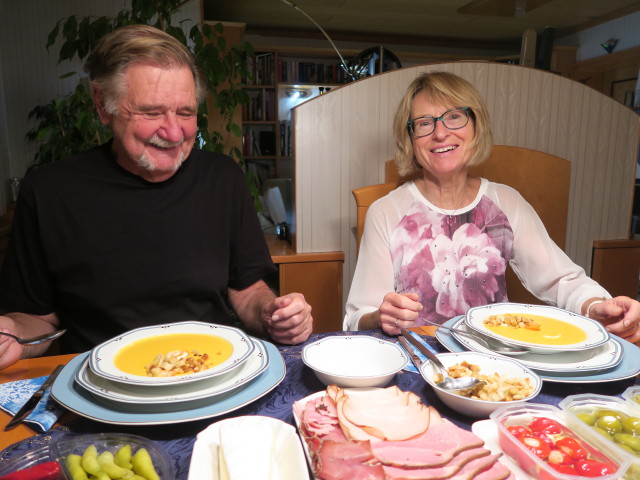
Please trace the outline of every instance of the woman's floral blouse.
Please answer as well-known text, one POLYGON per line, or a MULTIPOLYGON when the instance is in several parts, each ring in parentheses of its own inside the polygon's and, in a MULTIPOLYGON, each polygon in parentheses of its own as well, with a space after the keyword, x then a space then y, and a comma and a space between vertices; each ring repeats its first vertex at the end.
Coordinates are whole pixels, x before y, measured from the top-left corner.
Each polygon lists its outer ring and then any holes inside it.
POLYGON ((470 307, 508 301, 505 279, 506 268, 509 263, 528 289, 543 301, 578 313, 583 301, 592 297, 609 296, 605 290, 585 275, 584 270, 576 265, 553 243, 532 207, 511 187, 482 180, 478 195, 470 205, 452 212, 437 208, 423 197, 413 182, 408 182, 373 204, 368 213, 356 267, 347 303, 344 330, 356 330, 361 315, 378 309, 386 293, 393 291, 400 293, 417 292, 424 307, 415 325, 423 325, 422 319, 442 323, 455 316, 464 314, 470 307))

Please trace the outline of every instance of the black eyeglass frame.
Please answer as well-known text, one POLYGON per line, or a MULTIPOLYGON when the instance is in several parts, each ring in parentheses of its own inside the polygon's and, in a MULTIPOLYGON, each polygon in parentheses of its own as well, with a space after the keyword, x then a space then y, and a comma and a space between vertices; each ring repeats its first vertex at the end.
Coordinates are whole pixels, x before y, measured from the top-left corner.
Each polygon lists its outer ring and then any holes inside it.
POLYGON ((407 126, 411 134, 416 138, 422 138, 430 135, 434 132, 436 127, 437 121, 441 121, 446 128, 450 130, 455 130, 463 128, 466 126, 473 113, 470 107, 458 107, 452 109, 445 112, 439 117, 434 117, 430 115, 426 115, 418 117, 411 119, 407 122, 407 126), (446 125, 443 120, 444 116, 451 112, 457 111, 461 110, 465 112, 467 119, 464 125, 455 128, 451 128, 446 125), (413 128, 413 124, 418 120, 422 119, 425 118, 432 118, 434 121, 433 125, 433 129, 430 133, 423 135, 418 136, 414 133, 413 128))

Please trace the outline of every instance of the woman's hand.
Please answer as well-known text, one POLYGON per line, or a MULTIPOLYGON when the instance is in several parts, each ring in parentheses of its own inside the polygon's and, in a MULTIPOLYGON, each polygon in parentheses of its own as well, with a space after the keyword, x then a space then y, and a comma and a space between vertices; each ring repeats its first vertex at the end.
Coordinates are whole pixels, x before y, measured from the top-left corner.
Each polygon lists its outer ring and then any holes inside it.
POLYGON ((590 318, 597 320, 607 327, 607 331, 633 343, 640 341, 640 303, 636 300, 624 296, 620 296, 592 304, 588 312, 590 318))
POLYGON ((382 303, 379 309, 378 322, 380 328, 386 333, 390 335, 396 335, 400 334, 402 328, 408 328, 412 326, 418 317, 423 307, 419 301, 419 295, 415 293, 398 294, 400 293, 390 292, 385 295, 382 303))

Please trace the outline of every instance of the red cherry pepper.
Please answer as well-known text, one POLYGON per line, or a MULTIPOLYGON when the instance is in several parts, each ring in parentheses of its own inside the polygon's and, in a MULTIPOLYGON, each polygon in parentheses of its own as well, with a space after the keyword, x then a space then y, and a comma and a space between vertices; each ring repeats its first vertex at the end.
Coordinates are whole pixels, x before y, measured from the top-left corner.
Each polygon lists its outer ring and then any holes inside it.
POLYGON ((575 460, 567 453, 561 450, 557 449, 552 449, 548 456, 548 461, 550 464, 563 465, 568 465, 572 464, 575 460))
POLYGON ((618 469, 617 466, 609 462, 602 462, 594 460, 584 459, 575 461, 574 467, 577 473, 582 476, 589 477, 593 477, 593 478, 615 473, 618 469))
POLYGON ((536 437, 524 435, 519 438, 519 441, 523 443, 525 447, 531 451, 535 455, 541 459, 546 459, 551 451, 549 445, 542 440, 536 437))
POLYGON ((536 432, 531 434, 533 436, 540 439, 549 445, 550 448, 553 449, 555 448, 555 444, 554 440, 550 436, 543 432, 536 432))
POLYGON ((546 417, 537 417, 528 424, 528 428, 534 433, 539 432, 543 432, 549 434, 557 434, 562 433, 563 430, 561 425, 556 421, 546 417))
POLYGON ((574 438, 570 437, 565 437, 556 441, 556 447, 567 453, 569 456, 575 460, 585 459, 589 457, 588 452, 582 445, 579 441, 574 438))
POLYGON ((24 469, 0 477, 0 480, 56 480, 61 478, 61 469, 59 463, 54 461, 49 461, 24 469))
POLYGON ((555 470, 560 473, 572 475, 577 475, 577 473, 573 465, 562 464, 554 463, 549 463, 550 466, 555 470))
POLYGON ((517 438, 524 434, 530 434, 531 432, 527 427, 519 425, 514 425, 516 426, 511 426, 507 427, 507 430, 517 438))

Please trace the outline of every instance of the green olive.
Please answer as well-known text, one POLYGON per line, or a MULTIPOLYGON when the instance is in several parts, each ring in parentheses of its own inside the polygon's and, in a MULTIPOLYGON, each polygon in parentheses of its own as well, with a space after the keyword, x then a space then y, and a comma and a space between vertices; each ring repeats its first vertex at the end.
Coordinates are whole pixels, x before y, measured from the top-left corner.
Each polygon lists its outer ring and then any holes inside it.
POLYGON ((613 438, 611 434, 601 428, 598 427, 594 427, 593 430, 602 436, 612 441, 613 441, 613 438))
POLYGON ((595 415, 585 412, 580 413, 576 414, 577 417, 585 423, 591 426, 595 424, 596 419, 595 415))
POLYGON ((596 410, 593 412, 596 417, 596 418, 609 417, 614 417, 621 421, 625 418, 627 418, 625 414, 616 410, 610 409, 603 409, 601 410, 596 410))
POLYGON ((640 418, 638 417, 629 416, 622 421, 622 427, 624 432, 637 436, 640 436, 640 418))
POLYGON ((635 451, 640 451, 640 438, 626 433, 618 433, 613 436, 616 443, 629 447, 635 451))
POLYGON ((635 394, 632 398, 632 400, 638 403, 640 403, 640 394, 636 395, 635 394))
POLYGON ((596 420, 595 426, 604 430, 610 434, 613 435, 613 434, 622 432, 622 428, 621 421, 617 417, 610 415, 602 416, 596 420))

